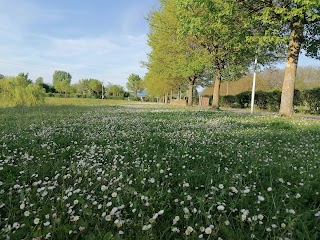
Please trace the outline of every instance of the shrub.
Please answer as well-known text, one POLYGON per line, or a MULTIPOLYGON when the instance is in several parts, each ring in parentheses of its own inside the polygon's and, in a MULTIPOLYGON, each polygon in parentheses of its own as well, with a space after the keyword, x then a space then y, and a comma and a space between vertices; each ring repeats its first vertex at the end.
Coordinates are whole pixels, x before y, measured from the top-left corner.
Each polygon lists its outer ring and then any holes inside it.
MULTIPOLYGON (((265 92, 259 91, 255 93, 255 104, 261 109, 266 109, 270 111, 279 111, 281 99, 281 91, 276 90, 271 92, 265 92)), ((250 106, 251 102, 251 92, 247 91, 234 96, 229 95, 221 97, 221 106, 225 107, 242 108, 246 108, 250 106)), ((303 100, 307 101, 310 107, 313 111, 320 107, 320 87, 319 89, 304 91, 308 93, 301 94, 299 90, 295 90, 294 95, 294 106, 302 105, 303 100)))
POLYGON ((274 112, 279 111, 280 107, 281 97, 281 91, 275 90, 276 91, 269 92, 267 96, 268 96, 267 101, 267 109, 274 112))
POLYGON ((301 92, 297 89, 295 89, 294 92, 294 97, 293 102, 294 100, 294 106, 298 106, 303 104, 303 101, 301 92))
POLYGON ((259 91, 255 93, 255 104, 261 109, 267 109, 268 105, 268 93, 266 92, 259 91))
POLYGON ((128 99, 130 99, 130 101, 141 101, 141 98, 137 96, 132 96, 128 99))
POLYGON ((235 96, 238 104, 239 104, 241 108, 246 108, 250 106, 251 98, 251 92, 247 91, 248 92, 243 92, 239 94, 238 94, 235 96))
POLYGON ((229 95, 225 96, 222 96, 220 99, 221 106, 226 107, 234 107, 234 105, 237 101, 235 96, 229 95))
POLYGON ((319 111, 320 103, 320 88, 314 88, 316 89, 305 90, 302 95, 303 99, 307 104, 310 109, 310 111, 319 111))

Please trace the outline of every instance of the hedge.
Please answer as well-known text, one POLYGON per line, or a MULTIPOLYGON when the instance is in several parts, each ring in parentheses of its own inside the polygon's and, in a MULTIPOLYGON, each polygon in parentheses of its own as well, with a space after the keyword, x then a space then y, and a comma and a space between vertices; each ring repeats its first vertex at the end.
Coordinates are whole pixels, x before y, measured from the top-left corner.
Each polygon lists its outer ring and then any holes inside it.
MULTIPOLYGON (((315 88, 317 89, 306 90, 302 92, 295 90, 294 95, 294 106, 299 106, 305 103, 309 107, 311 112, 320 112, 320 88, 315 88)), ((259 91, 255 93, 255 104, 258 108, 271 111, 279 111, 281 99, 281 91, 265 92, 259 91)), ((248 92, 243 92, 234 96, 229 95, 221 97, 221 106, 225 107, 242 108, 246 108, 250 107, 251 103, 251 92, 247 91, 248 92)))
POLYGON ((320 112, 320 88, 316 88, 314 89, 306 90, 301 94, 302 96, 302 98, 306 103, 310 109, 310 111, 315 112, 320 112))

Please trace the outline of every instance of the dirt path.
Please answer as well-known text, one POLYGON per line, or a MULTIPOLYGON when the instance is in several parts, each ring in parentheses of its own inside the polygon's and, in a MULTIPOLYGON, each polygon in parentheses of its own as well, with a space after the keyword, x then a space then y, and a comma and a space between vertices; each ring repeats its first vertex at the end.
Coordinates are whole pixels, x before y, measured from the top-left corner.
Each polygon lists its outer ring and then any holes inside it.
MULTIPOLYGON (((250 114, 250 109, 243 109, 225 108, 221 107, 220 109, 223 111, 227 111, 239 113, 250 114)), ((300 117, 302 118, 309 119, 320 120, 320 115, 303 114, 299 114, 297 113, 292 116, 296 117, 300 117)), ((278 115, 278 113, 276 112, 271 112, 258 110, 253 113, 256 115, 278 115)))

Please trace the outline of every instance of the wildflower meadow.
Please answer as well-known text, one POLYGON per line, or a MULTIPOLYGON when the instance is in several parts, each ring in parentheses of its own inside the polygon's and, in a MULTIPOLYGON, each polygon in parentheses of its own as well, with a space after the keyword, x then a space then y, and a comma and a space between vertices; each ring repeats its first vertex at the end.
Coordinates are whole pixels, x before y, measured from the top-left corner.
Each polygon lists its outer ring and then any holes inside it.
POLYGON ((0 239, 149 239, 320 239, 320 121, 300 118, 282 118, 278 116, 253 116, 194 108, 176 108, 135 105, 131 106, 39 106, 27 108, 0 108, 0 239))

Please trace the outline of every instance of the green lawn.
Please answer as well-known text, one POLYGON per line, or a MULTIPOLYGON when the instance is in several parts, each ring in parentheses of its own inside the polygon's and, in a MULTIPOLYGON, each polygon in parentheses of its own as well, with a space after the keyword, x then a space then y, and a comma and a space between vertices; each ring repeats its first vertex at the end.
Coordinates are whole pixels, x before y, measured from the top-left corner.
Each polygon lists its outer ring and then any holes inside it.
POLYGON ((152 104, 143 105, 131 102, 111 102, 107 100, 65 100, 64 106, 55 99, 48 99, 50 105, 26 108, 0 108, 0 239, 41 239, 262 239, 320 239, 320 121, 295 118, 281 118, 277 116, 253 116, 194 108, 175 108, 152 104))

